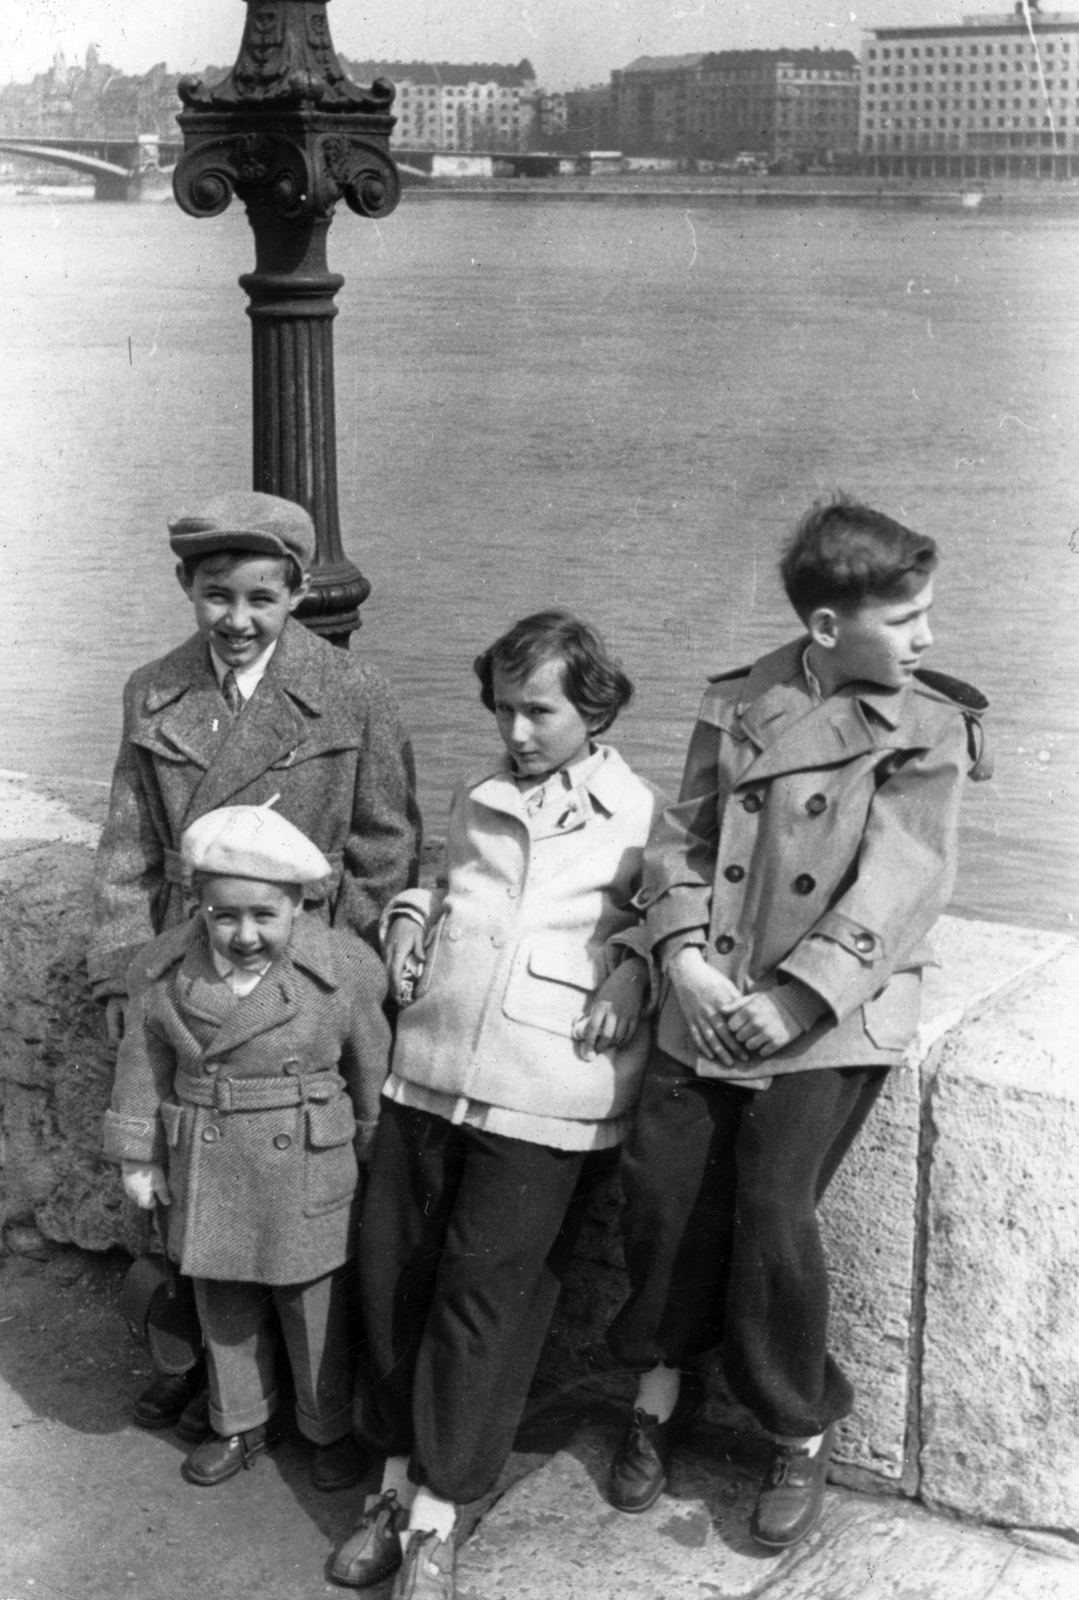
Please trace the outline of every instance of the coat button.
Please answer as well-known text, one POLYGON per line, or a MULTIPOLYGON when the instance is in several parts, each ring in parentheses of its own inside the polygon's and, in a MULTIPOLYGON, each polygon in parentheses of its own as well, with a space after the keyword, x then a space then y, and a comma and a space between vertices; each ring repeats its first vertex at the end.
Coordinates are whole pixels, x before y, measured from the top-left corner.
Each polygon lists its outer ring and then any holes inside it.
POLYGON ((217 1074, 219 1070, 219 1064, 214 1062, 205 1063, 202 1069, 204 1075, 213 1076, 217 1074))
POLYGON ((520 894, 520 888, 516 885, 512 884, 507 887, 507 894, 512 899, 518 898, 520 894))
POLYGON ((210 1143, 215 1142, 220 1136, 220 1130, 215 1126, 210 1126, 203 1129, 201 1135, 202 1142, 210 1143))
POLYGON ((808 814, 812 816, 820 815, 827 808, 827 802, 826 798, 823 794, 817 793, 809 797, 805 804, 805 809, 808 814))
POLYGON ((863 953, 871 952, 874 948, 875 944, 875 940, 873 935, 867 932, 863 932, 856 935, 854 939, 855 948, 863 953))
POLYGON ((794 881, 794 891, 800 895, 810 895, 816 887, 816 880, 809 874, 804 873, 799 875, 794 881))
POLYGON ((763 796, 758 792, 751 792, 746 794, 742 801, 743 808, 746 812, 753 813, 759 812, 763 806, 763 796))
POLYGON ((275 1148, 282 1151, 288 1149, 292 1143, 292 1137, 286 1133, 280 1133, 273 1138, 273 1144, 275 1148))
POLYGON ((492 945, 496 948, 502 948, 505 943, 505 938, 504 934, 500 932, 496 932, 491 935, 492 945))
POLYGON ((725 868, 724 875, 727 880, 732 883, 737 883, 743 880, 745 876, 745 869, 739 865, 733 864, 725 868))
POLYGON ((715 941, 715 945, 718 952, 722 954, 730 953, 734 949, 735 941, 733 937, 725 934, 718 937, 715 941))
POLYGON ((284 1063, 283 1068, 284 1074, 290 1076, 299 1076, 302 1072, 302 1067, 300 1061, 296 1059, 290 1059, 284 1063))

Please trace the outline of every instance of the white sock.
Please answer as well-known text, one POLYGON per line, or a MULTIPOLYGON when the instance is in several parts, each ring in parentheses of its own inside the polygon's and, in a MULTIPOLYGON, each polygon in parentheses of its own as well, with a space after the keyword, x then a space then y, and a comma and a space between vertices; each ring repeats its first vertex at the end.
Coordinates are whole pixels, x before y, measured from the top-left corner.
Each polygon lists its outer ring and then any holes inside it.
POLYGON ((667 1422, 673 1413, 679 1395, 681 1380, 681 1370, 660 1364, 641 1375, 634 1407, 649 1415, 656 1417, 660 1423, 667 1422))
POLYGON ((435 1495, 428 1487, 419 1487, 410 1511, 408 1531, 410 1535, 434 1530, 441 1542, 447 1541, 452 1535, 456 1520, 456 1507, 454 1502, 435 1495))
POLYGON ((824 1439, 824 1433, 813 1436, 774 1436, 778 1443, 796 1448, 805 1451, 810 1457, 814 1457, 818 1454, 824 1439))
POLYGON ((411 1481, 408 1476, 409 1456, 395 1456, 386 1459, 379 1492, 366 1497, 365 1510, 371 1510, 385 1493, 391 1490, 396 1492, 398 1505, 406 1509, 411 1508, 419 1488, 411 1481))

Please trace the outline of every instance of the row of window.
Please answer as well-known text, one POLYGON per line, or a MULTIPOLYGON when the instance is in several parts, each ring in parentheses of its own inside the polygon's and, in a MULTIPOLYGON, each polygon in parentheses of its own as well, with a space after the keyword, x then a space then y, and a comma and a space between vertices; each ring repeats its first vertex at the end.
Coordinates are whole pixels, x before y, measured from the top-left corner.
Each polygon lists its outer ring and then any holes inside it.
MULTIPOLYGON (((1010 120, 1004 116, 998 116, 995 120, 995 125, 999 128, 1009 127, 1018 128, 1024 125, 1022 117, 1013 115, 1010 120)), ((1046 128, 1055 126, 1047 116, 1039 120, 1036 116, 1027 116, 1026 127, 1031 130, 1040 127, 1046 128)), ((900 129, 904 127, 904 118, 898 117, 881 118, 881 127, 900 129)), ((931 119, 924 117, 913 117, 908 120, 907 127, 914 128, 931 126, 931 119)), ((960 129, 963 125, 961 117, 952 117, 951 122, 952 129, 960 129)), ((1059 116, 1054 123, 1058 127, 1067 127, 1068 122, 1067 116, 1059 116)), ((937 127, 943 129, 949 125, 948 118, 942 116, 937 118, 937 127)), ((980 127, 987 130, 992 124, 992 118, 982 117, 980 127)), ((875 119, 868 118, 865 125, 867 130, 872 130, 875 126, 875 119)))
MULTIPOLYGON (((897 100, 894 107, 897 111, 905 108, 910 111, 923 110, 963 110, 962 102, 926 99, 920 102, 914 98, 907 100, 897 100)), ((866 110, 870 116, 878 108, 883 114, 891 110, 891 101, 883 100, 878 103, 867 103, 866 110)), ((1029 97, 1026 103, 1028 110, 1034 111, 1039 110, 1049 111, 1051 107, 1039 98, 1029 97)), ((980 102, 980 108, 984 111, 992 110, 995 105, 991 97, 983 97, 980 102)), ((998 97, 995 102, 996 110, 1007 110, 1009 103, 1007 97, 998 97)), ((966 101, 966 110, 973 111, 979 109, 979 100, 972 98, 966 101)), ((1023 110, 1022 97, 1012 97, 1011 110, 1023 110)), ((1059 101, 1059 109, 1064 112, 1071 103, 1062 97, 1059 101)))
MULTIPOLYGON (((1025 40, 1010 45, 1003 42, 997 44, 987 43, 980 48, 984 55, 994 55, 994 47, 998 55, 1035 53, 1034 49, 1025 40)), ((908 53, 904 47, 894 49, 869 47, 866 58, 871 61, 879 58, 886 61, 893 57, 903 61, 908 53)), ((935 51, 942 57, 948 57, 950 47, 946 45, 924 47, 924 57, 933 59, 935 51)), ((1039 42, 1038 52, 1047 55, 1054 55, 1056 41, 1039 42)), ((978 56, 980 47, 977 43, 966 47, 968 56, 978 56)), ((951 47, 951 53, 957 57, 963 54, 964 46, 957 44, 951 47)), ((1061 53, 1067 54, 1070 50, 1070 41, 1059 41, 1061 53)), ((911 58, 918 59, 922 47, 912 46, 909 52, 911 58)))

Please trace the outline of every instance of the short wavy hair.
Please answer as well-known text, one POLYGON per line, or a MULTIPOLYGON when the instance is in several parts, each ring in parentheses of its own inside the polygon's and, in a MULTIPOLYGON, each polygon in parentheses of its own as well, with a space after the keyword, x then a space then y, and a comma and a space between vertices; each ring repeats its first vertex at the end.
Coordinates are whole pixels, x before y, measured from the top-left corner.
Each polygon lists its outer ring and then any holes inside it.
POLYGON ((608 729, 633 696, 634 686, 595 629, 566 610, 555 607, 523 618, 474 660, 474 670, 480 681, 480 700, 489 711, 496 711, 492 676, 496 666, 514 680, 525 678, 545 661, 556 660, 562 664, 564 692, 596 735, 608 729))
POLYGON ((938 563, 938 550, 933 538, 913 532, 893 519, 841 493, 828 500, 815 503, 803 517, 785 549, 778 566, 788 598, 803 622, 822 604, 848 614, 868 602, 906 601, 925 587, 938 563))

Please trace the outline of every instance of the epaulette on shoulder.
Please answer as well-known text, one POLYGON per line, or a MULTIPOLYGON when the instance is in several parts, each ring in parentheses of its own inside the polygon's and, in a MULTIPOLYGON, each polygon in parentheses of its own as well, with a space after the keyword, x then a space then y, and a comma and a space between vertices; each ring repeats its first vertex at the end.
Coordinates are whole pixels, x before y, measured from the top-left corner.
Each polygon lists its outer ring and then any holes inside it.
POLYGON ((748 677, 752 669, 750 665, 710 675, 706 678, 708 683, 714 684, 730 680, 742 679, 748 677))
POLYGON ((141 950, 129 967, 127 977, 129 992, 133 994, 147 984, 160 978, 183 958, 191 941, 193 930, 192 919, 188 920, 159 934, 141 950))
POLYGON ((917 669, 914 674, 916 693, 921 693, 927 698, 952 705, 960 712, 966 725, 968 750, 971 763, 969 775, 973 781, 984 781, 992 777, 994 761, 980 717, 989 709, 989 700, 980 690, 960 679, 931 669, 917 669))

